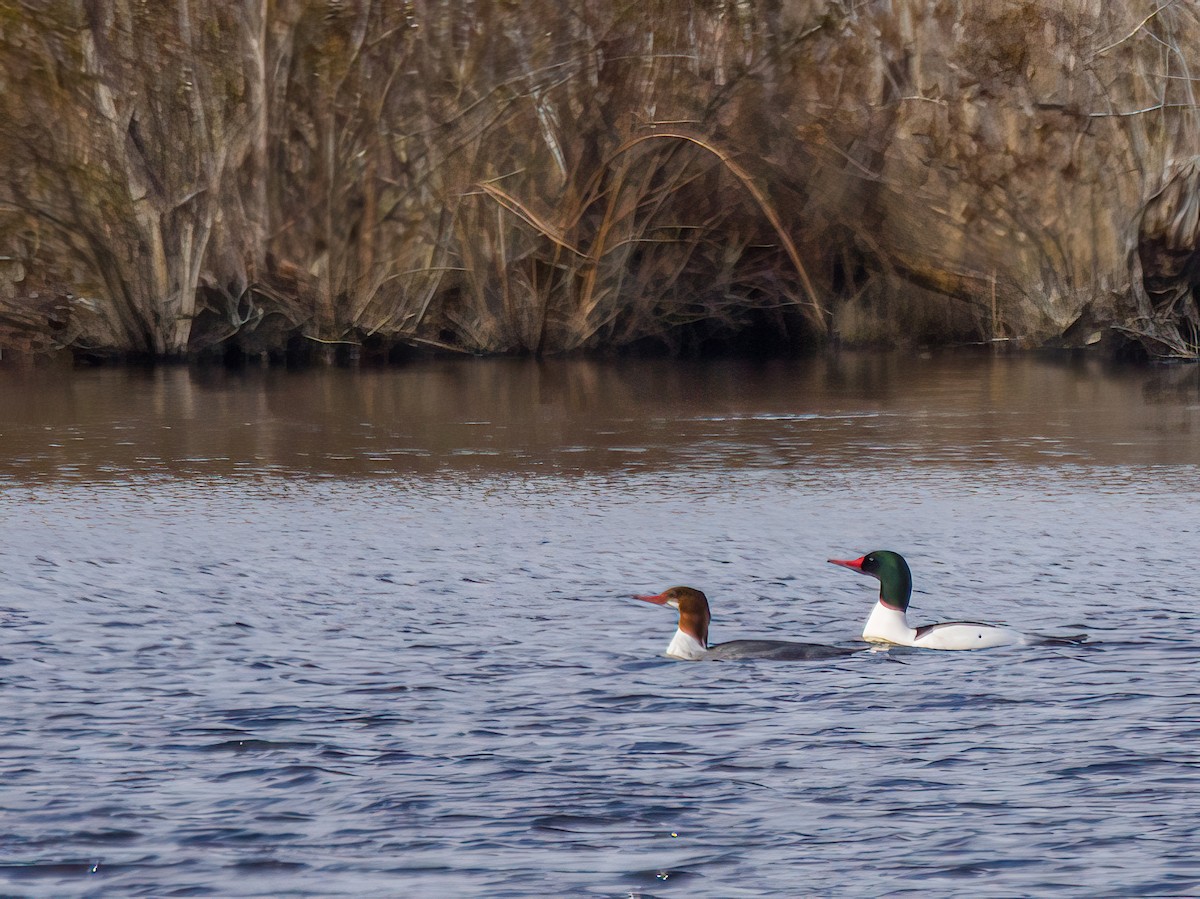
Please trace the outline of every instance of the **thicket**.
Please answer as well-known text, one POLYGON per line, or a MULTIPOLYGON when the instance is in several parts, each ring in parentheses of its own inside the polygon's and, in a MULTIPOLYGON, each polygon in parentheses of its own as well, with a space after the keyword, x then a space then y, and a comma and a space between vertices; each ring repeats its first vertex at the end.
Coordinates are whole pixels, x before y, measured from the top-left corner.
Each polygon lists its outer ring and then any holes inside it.
POLYGON ((1194 3, 1081 0, 763 0, 408 0, 0 0, 0 345, 165 357, 230 351, 249 355, 426 346, 469 352, 556 353, 653 341, 672 347, 754 331, 796 344, 957 340, 1087 343, 1113 328, 1163 355, 1195 355, 1200 345, 1200 142, 1193 70, 1200 62, 1200 12, 1194 3))

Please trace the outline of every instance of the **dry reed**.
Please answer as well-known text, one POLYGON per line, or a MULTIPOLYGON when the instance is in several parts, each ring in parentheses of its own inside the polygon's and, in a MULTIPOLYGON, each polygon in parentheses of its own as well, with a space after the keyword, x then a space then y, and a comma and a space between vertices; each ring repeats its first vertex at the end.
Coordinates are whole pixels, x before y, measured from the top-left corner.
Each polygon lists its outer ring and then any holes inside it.
POLYGON ((433 346, 454 351, 552 353, 653 341, 670 347, 768 324, 795 343, 999 339, 1085 344, 1110 326, 1158 354, 1195 356, 1200 345, 1199 131, 1192 68, 1200 59, 1200 15, 1193 4, 1051 0, 997 4, 814 0, 791 3, 660 0, 639 4, 423 0, 326 2, 70 0, 62 3, 0 2, 0 334, 0 342, 162 356, 211 352, 278 353, 291 344, 328 359, 341 347, 433 346))

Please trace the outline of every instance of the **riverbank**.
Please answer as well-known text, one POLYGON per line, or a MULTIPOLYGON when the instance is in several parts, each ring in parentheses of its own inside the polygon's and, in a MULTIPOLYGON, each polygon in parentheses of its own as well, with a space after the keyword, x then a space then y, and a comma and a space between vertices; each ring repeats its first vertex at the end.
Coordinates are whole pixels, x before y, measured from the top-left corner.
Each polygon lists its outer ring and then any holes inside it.
POLYGON ((85 357, 344 357, 434 350, 453 353, 550 355, 654 345, 668 352, 759 338, 795 350, 840 344, 884 346, 1006 341, 1032 346, 1134 342, 1151 356, 1195 357, 1200 346, 1200 122, 1188 73, 1200 66, 1200 10, 1185 4, 1059 0, 986 7, 962 2, 820 2, 778 9, 662 0, 635 8, 595 2, 505 4, 408 3, 275 6, 207 0, 146 6, 107 1, 0 18, 0 346, 34 355, 64 346, 85 357))

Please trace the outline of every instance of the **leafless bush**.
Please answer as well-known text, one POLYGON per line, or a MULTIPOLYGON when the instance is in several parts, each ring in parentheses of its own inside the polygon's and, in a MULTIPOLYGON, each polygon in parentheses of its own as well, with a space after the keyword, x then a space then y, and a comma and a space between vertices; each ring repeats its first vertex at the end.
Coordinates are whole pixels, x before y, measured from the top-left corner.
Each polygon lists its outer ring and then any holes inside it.
POLYGON ((1191 4, 1049 0, 995 4, 900 2, 600 2, 203 0, 16 0, 0 5, 0 326, 48 334, 60 344, 163 356, 234 345, 248 352, 275 351, 298 336, 320 354, 336 346, 415 344, 472 352, 561 352, 654 339, 670 344, 698 325, 729 335, 753 321, 770 321, 804 339, 1014 338, 1081 341, 1109 323, 1195 351, 1196 234, 1157 225, 1195 206, 1195 182, 1177 174, 1200 150, 1191 70, 1200 46, 1200 15, 1191 4))

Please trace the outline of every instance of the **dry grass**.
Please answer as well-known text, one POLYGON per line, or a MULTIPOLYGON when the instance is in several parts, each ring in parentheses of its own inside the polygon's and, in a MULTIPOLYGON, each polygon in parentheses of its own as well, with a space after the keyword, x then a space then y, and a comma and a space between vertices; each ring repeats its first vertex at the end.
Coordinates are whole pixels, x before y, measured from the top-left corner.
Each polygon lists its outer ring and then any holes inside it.
POLYGON ((98 0, 88 4, 0 5, 0 323, 59 345, 164 356, 234 348, 272 353, 300 337, 320 357, 342 346, 411 344, 471 352, 555 353, 653 340, 677 346, 695 329, 725 336, 766 321, 799 340, 1066 339, 1111 323, 1170 353, 1195 353, 1198 323, 1194 160, 1200 153, 1193 70, 1200 58, 1200 15, 1193 5, 1064 0, 970 4, 803 2, 770 9, 732 0, 655 0, 639 4, 424 0, 311 2, 98 0))

